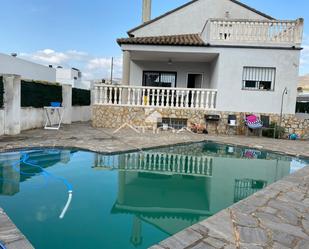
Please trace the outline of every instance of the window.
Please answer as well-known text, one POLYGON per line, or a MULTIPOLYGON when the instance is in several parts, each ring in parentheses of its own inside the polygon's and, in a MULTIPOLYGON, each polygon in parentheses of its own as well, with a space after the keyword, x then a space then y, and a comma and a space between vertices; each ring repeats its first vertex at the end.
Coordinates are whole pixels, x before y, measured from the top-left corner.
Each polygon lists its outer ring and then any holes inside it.
POLYGON ((162 118, 162 122, 158 122, 158 127, 163 127, 163 124, 167 124, 171 127, 177 130, 179 130, 185 127, 187 127, 187 121, 188 121, 187 119, 171 118, 162 118))
POLYGON ((148 71, 144 71, 143 74, 143 86, 162 87, 176 87, 176 83, 177 73, 175 72, 166 72, 148 71))
POLYGON ((276 69, 274 68, 262 67, 244 67, 243 72, 243 89, 250 90, 265 90, 267 91, 274 90, 275 81, 276 73, 276 69))

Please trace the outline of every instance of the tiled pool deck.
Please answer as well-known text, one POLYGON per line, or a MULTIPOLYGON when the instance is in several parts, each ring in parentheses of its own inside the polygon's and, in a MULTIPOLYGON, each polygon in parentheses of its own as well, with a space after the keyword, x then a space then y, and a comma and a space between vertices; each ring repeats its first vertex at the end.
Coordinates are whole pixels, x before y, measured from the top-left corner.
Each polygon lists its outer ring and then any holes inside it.
MULTIPOLYGON (((267 187, 267 188, 200 223, 193 226, 165 240, 158 245, 152 247, 152 249, 182 249, 187 248, 198 249, 217 248, 231 249, 235 248, 250 249, 272 248, 276 249, 295 248, 309 249, 309 167, 303 169, 292 175, 267 187)), ((77 148, 99 152, 110 153, 183 143, 211 140, 216 142, 253 147, 261 149, 270 150, 291 155, 309 157, 309 141, 290 141, 251 137, 243 137, 213 136, 192 134, 187 132, 179 134, 168 133, 164 132, 156 135, 151 133, 139 134, 129 130, 124 130, 115 135, 111 135, 113 130, 92 128, 88 122, 64 126, 60 131, 48 131, 40 129, 27 131, 17 136, 10 137, 4 136, 0 137, 0 151, 11 150, 20 148, 61 147, 77 148)), ((5 242, 8 249, 21 248, 27 249, 32 247, 16 228, 0 208, 0 240, 5 242)))

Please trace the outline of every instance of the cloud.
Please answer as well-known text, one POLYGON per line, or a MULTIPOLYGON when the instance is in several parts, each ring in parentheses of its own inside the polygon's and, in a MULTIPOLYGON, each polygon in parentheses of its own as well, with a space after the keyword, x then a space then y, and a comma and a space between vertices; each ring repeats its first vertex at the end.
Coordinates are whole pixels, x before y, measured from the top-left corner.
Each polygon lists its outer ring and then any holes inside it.
POLYGON ((39 61, 44 63, 59 64, 66 62, 69 58, 67 54, 61 52, 57 52, 51 49, 43 49, 45 50, 38 51, 35 53, 31 55, 32 59, 36 61, 39 61))
MULTIPOLYGON (((86 67, 87 71, 95 74, 99 74, 99 73, 104 71, 106 75, 107 72, 109 77, 111 70, 111 58, 101 57, 97 57, 90 60, 89 61, 86 67)), ((115 77, 119 78, 121 77, 122 63, 122 58, 120 57, 115 57, 113 63, 113 73, 115 77)))
POLYGON ((304 37, 303 42, 303 46, 302 44, 303 49, 301 53, 300 66, 301 74, 309 74, 309 36, 305 34, 304 37))
MULTIPOLYGON (((74 50, 62 51, 56 51, 52 49, 48 48, 47 49, 39 50, 33 53, 21 53, 19 57, 38 63, 46 65, 61 66, 70 68, 71 67, 79 68, 82 72, 85 80, 108 78, 110 77, 111 65, 111 57, 99 57, 91 55, 86 52, 74 50)), ((120 56, 114 58, 114 76, 120 79, 121 75, 122 65, 122 60, 120 56)))

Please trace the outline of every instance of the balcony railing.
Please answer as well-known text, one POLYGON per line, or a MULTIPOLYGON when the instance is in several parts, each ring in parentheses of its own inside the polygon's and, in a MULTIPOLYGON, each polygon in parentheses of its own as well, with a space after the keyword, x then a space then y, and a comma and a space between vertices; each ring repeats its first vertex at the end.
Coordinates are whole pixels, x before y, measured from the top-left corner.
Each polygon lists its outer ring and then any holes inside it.
POLYGON ((115 170, 126 171, 149 172, 159 174, 178 174, 182 175, 205 176, 212 177, 213 161, 213 157, 205 156, 191 156, 178 154, 149 152, 150 153, 134 153, 117 156, 101 155, 97 155, 94 168, 99 169, 115 170), (119 157, 123 156, 123 162, 119 157))
POLYGON ((300 46, 302 42, 303 28, 303 19, 298 19, 294 21, 284 21, 276 20, 272 21, 264 20, 250 20, 216 19, 209 19, 206 24, 202 34, 203 39, 208 43, 213 44, 227 44, 231 43, 238 44, 243 44, 270 45, 278 44, 276 45, 295 46, 300 46))
POLYGON ((217 90, 211 89, 197 89, 179 88, 149 87, 127 86, 119 86, 98 84, 94 86, 95 105, 111 105, 126 106, 149 107, 172 108, 184 108, 205 109, 214 110, 216 107, 217 90))

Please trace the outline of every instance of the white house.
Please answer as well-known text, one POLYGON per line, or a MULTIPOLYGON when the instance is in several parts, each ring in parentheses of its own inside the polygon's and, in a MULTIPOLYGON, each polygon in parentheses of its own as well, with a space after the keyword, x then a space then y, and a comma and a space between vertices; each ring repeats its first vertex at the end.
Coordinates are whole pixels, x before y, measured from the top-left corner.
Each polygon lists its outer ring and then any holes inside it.
POLYGON ((47 66, 29 61, 24 59, 18 58, 16 54, 9 55, 0 53, 0 74, 9 74, 20 75, 22 79, 38 81, 57 82, 63 84, 67 84, 72 85, 72 87, 90 89, 90 83, 82 80, 82 73, 79 69, 73 68, 64 68, 60 66, 56 67, 56 68, 51 65, 47 66))
POLYGON ((129 106, 174 109, 188 109, 221 114, 258 113, 279 117, 282 109, 283 114, 295 114, 295 110, 303 29, 303 19, 289 20, 278 20, 272 17, 235 0, 193 0, 156 18, 151 19, 151 0, 143 0, 143 23, 127 32, 129 37, 116 40, 123 51, 123 85, 110 87, 97 86, 96 104, 100 105, 129 106))
POLYGON ((11 55, 0 53, 0 74, 12 74, 19 75, 24 79, 43 81, 55 82, 56 80, 56 70, 53 68, 49 67, 36 63, 32 62, 16 57, 16 55, 15 54, 11 55))
POLYGON ((73 85, 71 86, 73 87, 77 87, 81 86, 82 82, 82 73, 79 69, 75 68, 64 68, 60 66, 59 65, 56 69, 56 81, 60 83, 73 85))
MULTIPOLYGON (((240 2, 233 0, 194 0, 180 7, 154 19, 150 20, 151 0, 144 0, 144 6, 143 15, 144 23, 128 32, 129 38, 117 39, 124 53, 123 78, 123 83, 132 86, 163 87, 174 87, 186 89, 210 89, 216 93, 214 107, 218 111, 279 113, 281 108, 281 98, 284 88, 288 88, 288 94, 285 99, 284 112, 291 114, 295 112, 295 107, 303 27, 303 19, 298 19, 294 21, 277 20, 240 2)), ((212 96, 213 92, 207 92, 203 94, 212 96)))

